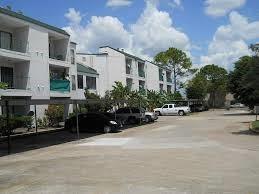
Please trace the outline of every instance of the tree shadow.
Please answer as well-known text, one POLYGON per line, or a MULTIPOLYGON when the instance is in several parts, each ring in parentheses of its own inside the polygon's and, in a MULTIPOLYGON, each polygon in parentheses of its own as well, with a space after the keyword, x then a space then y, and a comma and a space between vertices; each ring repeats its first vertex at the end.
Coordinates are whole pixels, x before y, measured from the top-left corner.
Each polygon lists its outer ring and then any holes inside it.
POLYGON ((233 132, 231 133, 234 135, 248 135, 255 136, 259 136, 259 133, 254 132, 250 130, 239 130, 241 131, 233 132))
MULTIPOLYGON (((11 154, 14 154, 28 151, 47 147, 60 144, 71 142, 83 139, 88 138, 95 136, 100 135, 99 133, 80 133, 79 139, 78 138, 76 133, 71 133, 68 131, 63 130, 61 131, 56 131, 48 133, 40 134, 35 134, 33 135, 16 138, 11 138, 11 154)), ((8 155, 8 144, 7 139, 2 139, 4 140, 0 140, 0 157, 8 155)))

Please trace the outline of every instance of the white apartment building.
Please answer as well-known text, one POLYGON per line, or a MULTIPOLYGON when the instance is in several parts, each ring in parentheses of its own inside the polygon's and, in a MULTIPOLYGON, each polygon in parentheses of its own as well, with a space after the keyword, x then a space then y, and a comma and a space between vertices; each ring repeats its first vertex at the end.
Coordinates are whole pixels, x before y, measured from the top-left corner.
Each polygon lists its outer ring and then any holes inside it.
POLYGON ((88 88, 99 95, 103 96, 107 90, 112 90, 112 86, 114 85, 115 81, 119 81, 126 85, 133 90, 151 90, 160 91, 173 92, 172 75, 171 70, 159 66, 153 63, 127 53, 122 50, 113 48, 108 46, 104 46, 99 48, 99 53, 95 54, 77 53, 77 61, 81 64, 90 68, 96 71, 97 76, 90 75, 86 75, 82 78, 77 79, 80 83, 77 84, 83 85, 80 92, 79 91, 79 96, 83 97, 84 88, 88 88), (95 88, 90 86, 85 82, 89 79, 93 79, 96 84, 95 88))
MULTIPOLYGON (((76 44, 70 41, 70 35, 63 30, 36 20, 21 14, 0 7, 0 82, 8 83, 8 89, 4 90, 0 90, 0 95, 1 99, 15 98, 20 99, 44 99, 67 98, 78 98, 77 89, 77 67, 75 59, 76 49, 76 44)), ((26 114, 30 109, 34 110, 33 107, 12 107, 10 111, 16 114, 26 114)), ((43 115, 44 111, 47 106, 38 106, 38 115, 43 115)), ((5 110, 1 107, 2 114, 5 110)))

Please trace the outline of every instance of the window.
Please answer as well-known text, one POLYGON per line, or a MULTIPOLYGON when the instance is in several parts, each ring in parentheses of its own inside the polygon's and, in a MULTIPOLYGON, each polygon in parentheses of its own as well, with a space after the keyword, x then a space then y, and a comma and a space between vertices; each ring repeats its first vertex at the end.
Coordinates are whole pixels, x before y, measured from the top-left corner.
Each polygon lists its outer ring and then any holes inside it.
POLYGON ((0 48, 5 49, 11 50, 12 48, 12 34, 7 32, 4 32, 0 31, 0 48))
POLYGON ((130 113, 130 109, 128 108, 121 108, 117 110, 116 113, 117 114, 126 114, 124 113, 129 114, 130 113))
POLYGON ((168 108, 168 105, 164 105, 163 108, 168 108))
POLYGON ((72 90, 76 90, 76 86, 75 75, 72 75, 72 90))
POLYGON ((1 82, 3 82, 7 84, 8 84, 8 88, 13 88, 13 68, 5 67, 1 67, 1 82))
POLYGON ((86 85, 87 89, 96 90, 96 77, 90 77, 86 76, 86 85))
POLYGON ((140 109, 136 108, 133 108, 131 109, 132 113, 140 113, 140 109))
POLYGON ((173 108, 173 105, 169 105, 169 108, 173 108))
POLYGON ((78 87, 79 89, 83 89, 83 75, 79 75, 77 76, 78 82, 78 87))
POLYGON ((86 57, 82 57, 82 61, 85 62, 86 62, 86 57))
POLYGON ((75 64, 75 53, 74 49, 71 49, 70 52, 71 60, 71 64, 75 64))

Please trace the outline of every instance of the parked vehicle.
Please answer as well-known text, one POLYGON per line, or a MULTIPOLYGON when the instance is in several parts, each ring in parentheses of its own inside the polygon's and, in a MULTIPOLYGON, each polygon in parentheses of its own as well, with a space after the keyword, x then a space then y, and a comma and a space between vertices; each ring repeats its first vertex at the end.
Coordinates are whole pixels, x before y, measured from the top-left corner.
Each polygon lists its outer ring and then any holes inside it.
POLYGON ((145 113, 145 119, 144 120, 146 123, 153 122, 158 119, 158 117, 156 113, 155 112, 151 112, 145 111, 143 108, 143 110, 145 113))
POLYGON ((244 108, 245 106, 245 105, 240 103, 236 103, 229 106, 232 108, 244 108))
POLYGON ((116 112, 116 116, 118 116, 123 119, 125 123, 130 124, 135 124, 140 122, 141 121, 145 121, 145 111, 146 110, 137 108, 131 107, 125 107, 123 108, 119 108, 116 112))
MULTIPOLYGON (((116 121, 101 113, 84 113, 78 115, 78 119, 79 131, 82 132, 99 132, 103 133, 116 132, 120 127, 120 126, 116 121)), ((73 116, 65 121, 65 129, 69 130, 72 132, 76 132, 76 116, 73 116)))
POLYGON ((190 111, 193 112, 200 112, 208 110, 208 107, 206 105, 200 104, 193 104, 188 107, 190 107, 190 111))
POLYGON ((155 110, 153 111, 159 115, 176 115, 178 114, 180 116, 186 115, 186 114, 190 113, 190 108, 187 106, 179 106, 175 104, 166 104, 164 105, 160 108, 153 109, 155 110))

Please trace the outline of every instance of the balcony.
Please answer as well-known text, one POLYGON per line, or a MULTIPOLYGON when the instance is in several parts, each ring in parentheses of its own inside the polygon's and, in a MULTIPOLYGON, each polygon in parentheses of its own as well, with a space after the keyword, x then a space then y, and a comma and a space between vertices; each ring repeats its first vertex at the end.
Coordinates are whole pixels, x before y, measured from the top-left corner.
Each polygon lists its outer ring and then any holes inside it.
POLYGON ((69 93, 70 91, 70 81, 68 80, 55 80, 51 79, 50 82, 50 91, 53 91, 65 93, 69 93))
POLYGON ((26 41, 20 41, 13 39, 7 39, 1 36, 0 37, 1 41, 0 46, 0 56, 4 58, 9 59, 13 61, 30 61, 29 47, 29 43, 26 41), (8 43, 8 44, 5 43, 9 42, 8 43))
POLYGON ((7 85, 6 89, 0 89, 0 96, 17 97, 31 97, 32 95, 31 87, 30 82, 30 78, 28 77, 17 76, 13 77, 11 76, 7 76, 9 77, 1 77, 1 83, 5 83, 7 85))
POLYGON ((68 51, 69 39, 64 38, 57 36, 49 36, 49 63, 53 65, 58 66, 68 67, 70 63, 68 57, 68 51))

